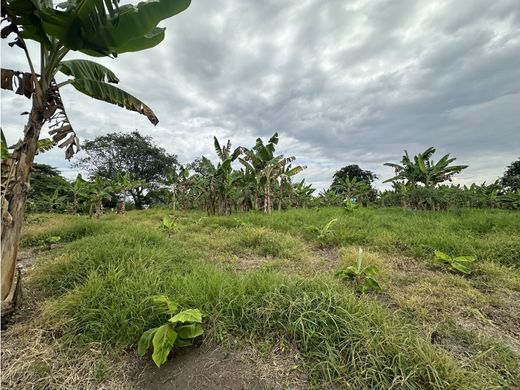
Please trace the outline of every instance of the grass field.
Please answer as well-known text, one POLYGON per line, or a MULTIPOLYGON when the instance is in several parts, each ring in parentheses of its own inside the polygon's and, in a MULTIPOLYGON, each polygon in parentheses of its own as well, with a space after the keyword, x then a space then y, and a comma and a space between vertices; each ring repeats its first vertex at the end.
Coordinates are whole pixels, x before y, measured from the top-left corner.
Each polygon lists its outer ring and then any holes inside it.
POLYGON ((297 351, 310 388, 393 389, 520 389, 520 218, 518 213, 498 210, 466 210, 433 213, 396 209, 360 209, 350 213, 334 208, 283 211, 269 216, 255 213, 237 214, 226 217, 209 217, 199 212, 177 212, 177 228, 170 234, 159 229, 165 208, 129 212, 126 216, 110 215, 94 221, 81 216, 42 214, 28 216, 21 248, 39 260, 28 273, 25 286, 33 312, 30 318, 12 326, 3 337, 22 337, 37 328, 51 333, 55 349, 68 358, 66 363, 46 360, 40 356, 13 352, 3 360, 3 384, 44 383, 53 380, 53 372, 95 346, 107 359, 90 371, 95 387, 113 379, 120 372, 111 367, 120 355, 135 353, 135 346, 142 332, 162 322, 145 298, 155 294, 167 294, 183 308, 200 308, 205 314, 205 343, 221 344, 234 349, 246 344, 260 351, 297 351), (334 277, 337 271, 355 263, 359 246, 365 251, 364 262, 378 267, 382 292, 359 293, 353 284, 334 277), (464 276, 432 263, 434 249, 453 256, 472 255, 477 257, 472 275, 464 276), (61 236, 61 242, 50 249, 41 243, 49 236, 61 236), (329 233, 320 235, 319 231, 335 217, 329 233))

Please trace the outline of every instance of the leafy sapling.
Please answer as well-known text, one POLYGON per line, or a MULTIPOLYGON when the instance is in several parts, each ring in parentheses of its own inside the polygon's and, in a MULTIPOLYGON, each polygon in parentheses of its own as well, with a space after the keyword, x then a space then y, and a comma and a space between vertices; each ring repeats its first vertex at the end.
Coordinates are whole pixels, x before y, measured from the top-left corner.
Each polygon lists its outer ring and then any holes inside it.
POLYGON ((344 207, 343 207, 345 212, 352 212, 360 206, 351 199, 347 199, 344 203, 344 207))
POLYGON ((467 275, 471 274, 472 270, 471 269, 471 264, 476 260, 476 256, 464 256, 452 257, 441 251, 435 250, 435 255, 434 262, 444 264, 448 266, 452 271, 459 272, 463 273, 467 275))
POLYGON ((48 250, 52 249, 52 245, 57 243, 61 241, 61 237, 59 236, 50 236, 40 241, 42 244, 46 245, 48 250))
POLYGON ((163 218, 161 226, 161 229, 167 232, 168 236, 169 237, 170 237, 172 232, 174 232, 177 228, 177 223, 178 217, 175 217, 167 215, 163 217, 163 218))
POLYGON ((320 228, 316 226, 310 226, 310 230, 316 233, 317 235, 316 237, 317 239, 321 245, 325 245, 329 239, 333 237, 335 233, 332 227, 337 221, 337 218, 335 218, 331 220, 322 228, 320 228))
POLYGON ((183 347, 192 345, 193 340, 204 333, 202 322, 203 315, 199 309, 190 309, 174 314, 177 310, 177 305, 164 295, 159 295, 149 298, 155 307, 162 313, 171 316, 166 323, 161 326, 150 329, 143 333, 138 342, 138 356, 143 357, 150 348, 153 347, 152 359, 158 367, 165 363, 170 353, 174 347, 183 347))
POLYGON ((364 293, 372 290, 381 291, 382 289, 378 281, 374 277, 380 270, 374 265, 363 267, 363 250, 359 247, 356 266, 350 266, 337 272, 336 276, 344 280, 354 281, 356 287, 359 292, 364 293))

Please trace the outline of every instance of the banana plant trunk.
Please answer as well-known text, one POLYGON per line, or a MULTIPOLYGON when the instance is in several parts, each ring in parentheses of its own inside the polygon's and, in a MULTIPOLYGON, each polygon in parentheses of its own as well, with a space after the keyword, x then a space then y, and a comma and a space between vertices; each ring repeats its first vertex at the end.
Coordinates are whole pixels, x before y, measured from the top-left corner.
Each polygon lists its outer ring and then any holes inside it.
POLYGON ((95 208, 96 208, 95 212, 95 216, 98 220, 99 219, 102 213, 102 200, 98 200, 97 199, 95 208))
POLYGON ((78 205, 78 201, 76 192, 74 192, 73 195, 73 203, 71 213, 72 215, 76 215, 77 213, 78 205))
POLYGON ((2 172, 2 200, 1 263, 1 276, 2 314, 6 314, 14 309, 16 286, 14 282, 15 277, 19 244, 24 217, 27 198, 30 187, 29 181, 40 132, 44 122, 42 105, 33 94, 32 109, 24 133, 24 139, 14 151, 10 163, 10 172, 2 172))

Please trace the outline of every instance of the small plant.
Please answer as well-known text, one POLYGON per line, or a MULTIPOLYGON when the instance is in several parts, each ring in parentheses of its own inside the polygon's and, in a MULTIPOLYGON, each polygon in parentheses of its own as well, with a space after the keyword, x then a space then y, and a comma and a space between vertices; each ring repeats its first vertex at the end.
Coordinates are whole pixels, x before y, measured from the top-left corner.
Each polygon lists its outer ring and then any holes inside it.
POLYGON ((177 305, 164 295, 158 295, 150 298, 154 305, 163 313, 171 316, 166 323, 161 326, 150 329, 143 333, 138 342, 138 356, 143 357, 150 348, 153 347, 152 359, 158 367, 165 363, 168 356, 174 347, 183 347, 192 345, 193 340, 203 334, 202 319, 203 315, 199 309, 191 309, 185 310, 173 315, 177 310, 177 305))
POLYGON ((350 199, 347 199, 344 204, 344 211, 348 212, 352 212, 356 209, 357 209, 359 205, 350 199))
POLYGON ((169 238, 171 234, 171 233, 175 231, 177 228, 177 223, 178 217, 175 217, 167 215, 165 217, 164 215, 162 222, 161 229, 167 232, 168 236, 169 238))
POLYGON ((52 249, 52 245, 57 243, 61 241, 61 237, 59 236, 50 236, 40 241, 42 243, 40 244, 46 245, 49 250, 52 249))
POLYGON ((445 264, 453 271, 460 272, 469 275, 472 271, 470 268, 470 264, 476 260, 476 256, 465 256, 451 257, 445 253, 441 251, 435 250, 435 257, 434 261, 437 263, 445 264))
POLYGON ((375 265, 370 265, 363 268, 363 250, 359 248, 357 259, 357 266, 350 266, 343 270, 337 271, 336 276, 344 280, 354 281, 357 287, 357 291, 364 293, 371 290, 381 291, 382 289, 379 283, 373 276, 378 274, 379 270, 375 265))
POLYGON ((309 227, 311 231, 315 232, 317 235, 316 237, 318 241, 319 241, 321 245, 325 245, 329 238, 333 237, 334 235, 334 230, 332 230, 332 226, 337 222, 337 218, 335 218, 331 220, 322 228, 320 228, 314 225, 309 227))

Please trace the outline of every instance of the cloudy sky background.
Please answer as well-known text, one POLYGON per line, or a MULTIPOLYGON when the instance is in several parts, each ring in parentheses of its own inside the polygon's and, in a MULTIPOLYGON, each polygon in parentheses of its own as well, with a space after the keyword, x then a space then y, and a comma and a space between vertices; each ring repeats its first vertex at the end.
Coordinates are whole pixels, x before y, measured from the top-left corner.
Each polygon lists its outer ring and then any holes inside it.
MULTIPOLYGON (((346 164, 357 164, 376 173, 383 179, 391 177, 392 169, 383 166, 383 162, 397 162, 405 149, 414 154, 432 146, 437 147, 437 159, 447 152, 469 167, 454 182, 463 183, 493 181, 504 172, 506 166, 520 156, 520 0, 427 1, 381 0, 340 1, 239 1, 194 0, 188 10, 162 23, 167 29, 164 43, 150 50, 99 60, 119 75, 121 87, 148 103, 161 122, 155 127, 140 115, 81 95, 71 87, 64 88, 62 95, 73 126, 82 139, 89 139, 108 132, 138 130, 186 163, 203 154, 214 160, 213 135, 224 141, 230 137, 234 146, 252 146, 257 137, 268 138, 277 130, 280 135, 279 152, 295 156, 298 163, 307 165, 308 169, 300 175, 319 188, 328 187, 334 172, 346 164)), ((14 143, 20 136, 26 118, 18 115, 31 107, 27 99, 2 91, 2 126, 9 142, 14 143)), ((57 149, 37 157, 37 161, 59 167, 66 176, 73 177, 76 172, 64 158, 63 150, 57 149)), ((21 50, 10 48, 2 41, 2 67, 27 70, 21 50)), ((71 53, 68 58, 82 58, 79 53, 71 53)))

